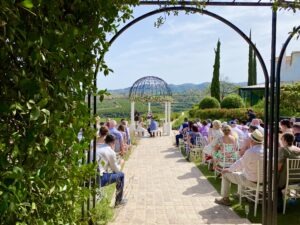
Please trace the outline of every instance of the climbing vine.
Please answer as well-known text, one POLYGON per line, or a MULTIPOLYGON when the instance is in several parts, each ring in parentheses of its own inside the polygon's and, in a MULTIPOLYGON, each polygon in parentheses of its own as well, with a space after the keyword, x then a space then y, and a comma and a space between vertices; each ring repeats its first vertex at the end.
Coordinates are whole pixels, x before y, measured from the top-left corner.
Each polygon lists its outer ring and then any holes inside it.
MULTIPOLYGON (((96 93, 93 87, 93 70, 97 56, 104 54, 107 50, 106 34, 115 31, 119 23, 123 22, 130 18, 131 12, 130 6, 136 4, 137 0, 128 0, 116 1, 112 0, 56 1, 26 0, 21 1, 8 0, 0 2, 0 124, 0 224, 76 224, 77 218, 76 210, 89 194, 88 190, 82 187, 82 183, 93 170, 92 166, 85 166, 80 163, 94 133, 87 125, 91 122, 91 117, 85 102, 85 97, 89 92, 96 93), (84 130, 84 140, 78 141, 77 135, 80 129, 84 130)), ((99 68, 107 74, 108 68, 103 61, 99 68)))

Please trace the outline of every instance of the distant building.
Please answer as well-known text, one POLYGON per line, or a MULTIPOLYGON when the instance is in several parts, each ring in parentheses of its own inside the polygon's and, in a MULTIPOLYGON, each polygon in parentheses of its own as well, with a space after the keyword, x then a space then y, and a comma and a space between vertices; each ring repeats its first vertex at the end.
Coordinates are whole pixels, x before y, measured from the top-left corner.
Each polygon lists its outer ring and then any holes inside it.
MULTIPOLYGON (((281 69, 281 81, 286 82, 291 82, 300 81, 300 51, 294 51, 296 52, 292 52, 290 56, 288 56, 284 55, 282 62, 281 69)), ((276 58, 276 63, 278 59, 279 58, 276 58)))
MULTIPOLYGON (((284 55, 281 66, 281 83, 290 83, 300 81, 300 51, 294 51, 296 52, 292 52, 290 56, 288 56, 284 55)), ((259 100, 263 99, 264 96, 265 86, 264 84, 257 84, 259 85, 248 86, 239 88, 239 95, 243 98, 245 102, 249 103, 252 106, 256 104, 259 100)), ((278 59, 279 58, 276 58, 276 64, 278 59)))

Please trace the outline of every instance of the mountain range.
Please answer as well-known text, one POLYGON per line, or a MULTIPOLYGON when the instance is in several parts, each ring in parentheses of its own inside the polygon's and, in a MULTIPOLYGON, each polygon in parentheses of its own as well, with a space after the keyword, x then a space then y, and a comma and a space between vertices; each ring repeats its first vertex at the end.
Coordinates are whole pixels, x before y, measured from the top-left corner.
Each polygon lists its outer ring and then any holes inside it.
MULTIPOLYGON (((181 93, 189 91, 200 91, 204 90, 209 87, 210 83, 211 82, 205 82, 198 84, 188 83, 176 85, 174 84, 169 84, 170 90, 171 88, 172 93, 181 93)), ((131 87, 127 87, 127 88, 111 90, 107 90, 112 94, 124 95, 124 94, 128 95, 130 88, 131 87)), ((230 83, 237 86, 246 86, 247 84, 247 82, 240 82, 238 83, 230 83)))

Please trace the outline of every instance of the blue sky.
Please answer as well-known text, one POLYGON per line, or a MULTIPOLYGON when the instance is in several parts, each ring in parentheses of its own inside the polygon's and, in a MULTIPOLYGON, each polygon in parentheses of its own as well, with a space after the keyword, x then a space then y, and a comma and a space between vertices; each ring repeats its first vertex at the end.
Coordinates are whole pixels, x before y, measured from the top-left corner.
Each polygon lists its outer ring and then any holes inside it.
MULTIPOLYGON (((221 64, 220 71, 221 77, 226 78, 232 82, 242 82, 247 80, 248 62, 248 45, 242 38, 229 27, 209 16, 197 14, 191 14, 187 15, 181 11, 178 16, 171 15, 166 17, 166 21, 159 29, 153 26, 160 14, 150 17, 133 26, 123 33, 113 44, 105 57, 106 62, 114 72, 106 77, 100 73, 98 75, 98 88, 115 89, 129 87, 138 79, 145 76, 157 76, 163 79, 168 83, 174 84, 210 82, 212 78, 214 59, 214 49, 219 38, 221 42, 221 64)), ((256 44, 264 59, 269 69, 270 65, 271 27, 271 11, 269 7, 263 7, 259 8, 251 7, 207 7, 206 10, 219 14, 237 26, 247 34, 252 30, 252 39, 256 44)), ((277 41, 277 50, 278 54, 283 43, 294 26, 300 25, 300 11, 294 14, 290 11, 282 11, 278 12, 277 41)), ((139 6, 134 9, 134 17, 137 17, 148 11, 156 8, 148 6, 139 6)), ((300 40, 293 39, 288 49, 287 56, 293 51, 300 51, 300 40)), ((258 63, 258 82, 263 82, 264 78, 258 63)))

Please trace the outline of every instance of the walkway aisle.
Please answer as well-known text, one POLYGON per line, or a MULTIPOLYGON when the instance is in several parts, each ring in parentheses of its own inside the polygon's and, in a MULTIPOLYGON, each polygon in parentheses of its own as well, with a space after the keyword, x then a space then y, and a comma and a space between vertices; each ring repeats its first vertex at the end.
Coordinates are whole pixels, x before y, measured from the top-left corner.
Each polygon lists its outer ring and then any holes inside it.
POLYGON ((172 137, 158 137, 154 138, 145 138, 141 139, 139 144, 130 157, 125 166, 124 170, 126 178, 125 189, 125 196, 128 200, 128 204, 116 210, 116 219, 109 225, 144 225, 161 224, 165 225, 172 224, 190 225, 203 224, 250 224, 247 220, 239 218, 235 213, 226 207, 216 205, 213 200, 219 195, 193 164, 186 161, 175 147, 172 147, 172 137))

